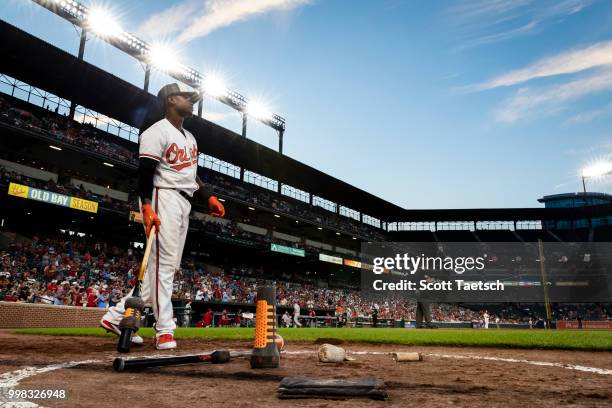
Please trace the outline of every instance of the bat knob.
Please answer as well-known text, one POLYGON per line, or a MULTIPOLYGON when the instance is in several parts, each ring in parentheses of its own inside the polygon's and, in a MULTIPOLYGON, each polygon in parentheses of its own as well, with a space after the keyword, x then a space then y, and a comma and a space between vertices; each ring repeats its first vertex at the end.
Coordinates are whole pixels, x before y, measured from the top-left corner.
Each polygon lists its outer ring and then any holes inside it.
POLYGON ((118 357, 113 360, 113 368, 116 372, 120 372, 124 371, 125 365, 125 361, 123 358, 119 357, 118 357))
POLYGON ((216 350, 218 351, 214 351, 211 355, 211 363, 216 364, 221 364, 226 363, 230 361, 230 352, 226 350, 216 350))

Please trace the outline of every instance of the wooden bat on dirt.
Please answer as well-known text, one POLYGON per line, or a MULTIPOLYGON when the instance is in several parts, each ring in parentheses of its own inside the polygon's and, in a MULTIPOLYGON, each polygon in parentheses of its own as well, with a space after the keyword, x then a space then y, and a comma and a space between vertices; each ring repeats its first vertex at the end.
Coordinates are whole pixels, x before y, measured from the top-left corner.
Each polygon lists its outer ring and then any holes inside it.
POLYGON ((186 364, 203 363, 221 364, 229 362, 232 358, 245 357, 250 357, 251 351, 243 352, 232 352, 225 350, 217 350, 211 353, 191 355, 146 358, 126 359, 119 357, 115 358, 113 362, 113 367, 115 371, 120 372, 132 369, 139 369, 153 367, 176 365, 186 364))

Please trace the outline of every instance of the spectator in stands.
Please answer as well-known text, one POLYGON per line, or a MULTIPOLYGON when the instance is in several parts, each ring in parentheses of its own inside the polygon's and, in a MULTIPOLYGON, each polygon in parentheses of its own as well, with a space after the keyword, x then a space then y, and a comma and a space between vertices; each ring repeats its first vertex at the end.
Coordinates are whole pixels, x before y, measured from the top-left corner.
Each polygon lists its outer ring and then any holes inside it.
POLYGON ((316 327, 316 313, 313 308, 311 308, 308 313, 309 319, 310 320, 309 323, 310 327, 316 327))
POLYGON ((378 317, 379 309, 377 304, 375 304, 371 312, 372 320, 372 327, 376 328, 378 323, 378 317))
POLYGON ((209 327, 212 325, 214 316, 211 308, 210 307, 204 315, 202 321, 202 327, 209 327))
POLYGON ((109 307, 111 307, 119 303, 122 297, 122 293, 119 289, 115 288, 113 289, 112 289, 109 301, 109 307))
POLYGON ((54 293, 50 290, 46 290, 44 294, 40 297, 40 303, 47 304, 53 304, 54 298, 54 293))
POLYGON ((87 295, 86 297, 87 301, 87 307, 97 307, 97 295, 94 290, 93 287, 88 287, 86 291, 87 295))
POLYGON ((242 319, 242 309, 238 309, 238 311, 235 315, 234 320, 234 326, 237 327, 241 327, 242 319))
POLYGON ((97 297, 96 302, 98 308, 102 308, 104 309, 108 308, 109 304, 109 295, 106 289, 102 289, 97 297))
POLYGON ((219 318, 218 325, 222 327, 225 327, 229 325, 230 324, 230 320, 228 316, 228 313, 226 309, 223 309, 221 314, 219 318))
POLYGON ((84 303, 84 300, 85 290, 77 285, 75 285, 75 292, 73 292, 73 305, 78 307, 82 307, 84 303))

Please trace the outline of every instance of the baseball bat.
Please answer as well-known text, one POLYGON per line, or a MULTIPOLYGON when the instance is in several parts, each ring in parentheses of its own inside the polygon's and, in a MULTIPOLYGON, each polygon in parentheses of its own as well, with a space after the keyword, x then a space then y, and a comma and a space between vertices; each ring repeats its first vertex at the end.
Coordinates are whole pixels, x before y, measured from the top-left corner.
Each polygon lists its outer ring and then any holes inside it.
POLYGON ((232 352, 225 350, 217 350, 211 353, 205 354, 178 356, 132 359, 125 359, 121 357, 114 358, 113 367, 116 372, 121 372, 127 370, 140 369, 145 368, 186 364, 203 363, 221 364, 229 362, 231 358, 250 356, 251 352, 232 352))
POLYGON ((132 334, 138 331, 140 321, 141 313, 144 308, 144 303, 140 297, 141 284, 146 270, 154 236, 157 227, 153 226, 148 236, 143 259, 141 263, 134 289, 130 298, 126 300, 125 305, 124 317, 120 323, 121 334, 119 340, 117 350, 121 353, 126 353, 130 351, 131 341, 132 334))

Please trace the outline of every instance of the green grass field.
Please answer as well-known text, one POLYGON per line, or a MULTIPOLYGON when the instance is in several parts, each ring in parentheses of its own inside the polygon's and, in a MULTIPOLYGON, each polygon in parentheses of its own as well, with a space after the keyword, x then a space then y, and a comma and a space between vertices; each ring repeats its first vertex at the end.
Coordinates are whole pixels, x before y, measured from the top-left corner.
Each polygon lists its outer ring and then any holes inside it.
MULTIPOLYGON (((302 328, 300 329, 280 329, 279 332, 288 344, 297 341, 312 342, 319 338, 334 338, 350 342, 429 346, 466 346, 555 349, 612 351, 612 331, 586 331, 502 330, 443 329, 425 330, 394 329, 326 328, 320 329, 302 328)), ((254 336, 254 329, 238 328, 179 328, 176 332, 177 339, 225 340, 252 340, 254 336)), ((52 335, 61 336, 112 336, 99 328, 34 328, 13 330, 18 334, 52 335)), ((139 333, 144 337, 153 337, 153 328, 142 328, 139 333)))

